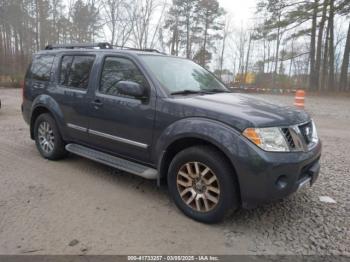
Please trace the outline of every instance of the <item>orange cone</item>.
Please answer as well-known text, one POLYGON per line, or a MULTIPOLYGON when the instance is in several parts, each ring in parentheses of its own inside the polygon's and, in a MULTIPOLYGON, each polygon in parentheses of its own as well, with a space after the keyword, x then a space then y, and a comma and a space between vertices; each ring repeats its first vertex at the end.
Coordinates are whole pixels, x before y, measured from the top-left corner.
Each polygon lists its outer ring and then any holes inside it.
POLYGON ((304 109, 305 95, 305 91, 303 90, 297 90, 295 96, 295 98, 294 105, 299 108, 304 109))

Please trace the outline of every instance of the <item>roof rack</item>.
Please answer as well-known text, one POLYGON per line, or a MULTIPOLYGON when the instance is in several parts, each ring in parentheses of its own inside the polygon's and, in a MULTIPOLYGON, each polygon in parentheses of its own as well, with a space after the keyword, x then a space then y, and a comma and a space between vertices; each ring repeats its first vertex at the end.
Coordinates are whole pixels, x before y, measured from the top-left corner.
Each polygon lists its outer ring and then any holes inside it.
POLYGON ((158 51, 160 50, 148 48, 142 49, 124 46, 114 46, 107 42, 100 42, 98 43, 81 43, 61 44, 50 44, 45 47, 45 50, 62 49, 76 49, 80 48, 91 49, 97 48, 102 49, 113 49, 113 47, 115 47, 121 49, 129 50, 134 51, 153 52, 161 54, 165 54, 165 53, 158 51))
POLYGON ((51 44, 46 46, 45 49, 45 50, 62 49, 66 49, 85 48, 93 48, 108 49, 112 49, 113 47, 110 43, 106 42, 103 42, 99 43, 81 43, 73 44, 75 43, 69 44, 51 44))
POLYGON ((134 51, 140 51, 149 52, 153 52, 161 54, 165 54, 164 53, 156 49, 147 48, 143 49, 136 48, 123 46, 113 46, 121 49, 124 49, 134 51))

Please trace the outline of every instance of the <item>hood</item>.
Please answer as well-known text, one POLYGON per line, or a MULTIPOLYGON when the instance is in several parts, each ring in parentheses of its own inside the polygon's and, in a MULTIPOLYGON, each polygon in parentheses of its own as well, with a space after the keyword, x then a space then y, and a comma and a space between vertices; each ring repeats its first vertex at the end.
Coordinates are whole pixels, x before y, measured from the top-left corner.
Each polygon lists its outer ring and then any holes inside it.
POLYGON ((271 103, 253 96, 234 93, 217 93, 219 94, 200 95, 179 97, 173 100, 181 104, 188 110, 185 116, 195 116, 208 117, 225 123, 233 127, 242 131, 248 127, 261 127, 288 126, 298 124, 308 121, 310 118, 308 114, 303 110, 299 110, 294 107, 289 107, 271 103))

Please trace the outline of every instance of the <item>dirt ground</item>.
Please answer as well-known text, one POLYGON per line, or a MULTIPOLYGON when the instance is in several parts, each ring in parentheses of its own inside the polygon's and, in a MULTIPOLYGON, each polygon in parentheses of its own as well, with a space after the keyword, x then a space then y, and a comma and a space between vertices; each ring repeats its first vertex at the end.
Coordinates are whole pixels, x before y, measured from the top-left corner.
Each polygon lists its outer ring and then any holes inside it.
MULTIPOLYGON (((350 98, 312 97, 306 98, 306 110, 310 112, 317 124, 319 135, 323 141, 322 169, 319 179, 312 188, 305 188, 287 199, 252 210, 241 210, 229 216, 223 223, 215 225, 207 225, 196 222, 184 216, 169 199, 166 187, 158 189, 154 182, 115 170, 100 164, 75 156, 59 161, 47 161, 40 157, 29 135, 28 127, 22 118, 20 110, 21 90, 0 88, 0 97, 2 104, 0 111, 0 254, 197 254, 350 254, 350 98), (319 200, 319 196, 329 196, 335 200, 336 204, 324 203, 319 200)), ((264 99, 284 104, 293 105, 293 96, 258 95, 264 99)))

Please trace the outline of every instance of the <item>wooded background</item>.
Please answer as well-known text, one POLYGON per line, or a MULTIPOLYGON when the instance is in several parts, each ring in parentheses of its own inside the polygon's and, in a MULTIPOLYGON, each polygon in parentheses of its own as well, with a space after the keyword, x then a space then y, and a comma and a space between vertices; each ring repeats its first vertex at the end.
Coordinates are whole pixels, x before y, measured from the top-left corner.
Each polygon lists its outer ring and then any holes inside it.
POLYGON ((187 57, 208 68, 230 85, 252 85, 262 88, 303 88, 315 91, 350 91, 349 61, 350 51, 350 0, 257 0, 255 14, 241 24, 234 23, 232 15, 222 8, 217 0, 55 0, 0 0, 0 84, 15 84, 22 78, 33 53, 43 48, 50 43, 62 43, 107 41, 118 47, 154 48, 173 55, 187 57))

